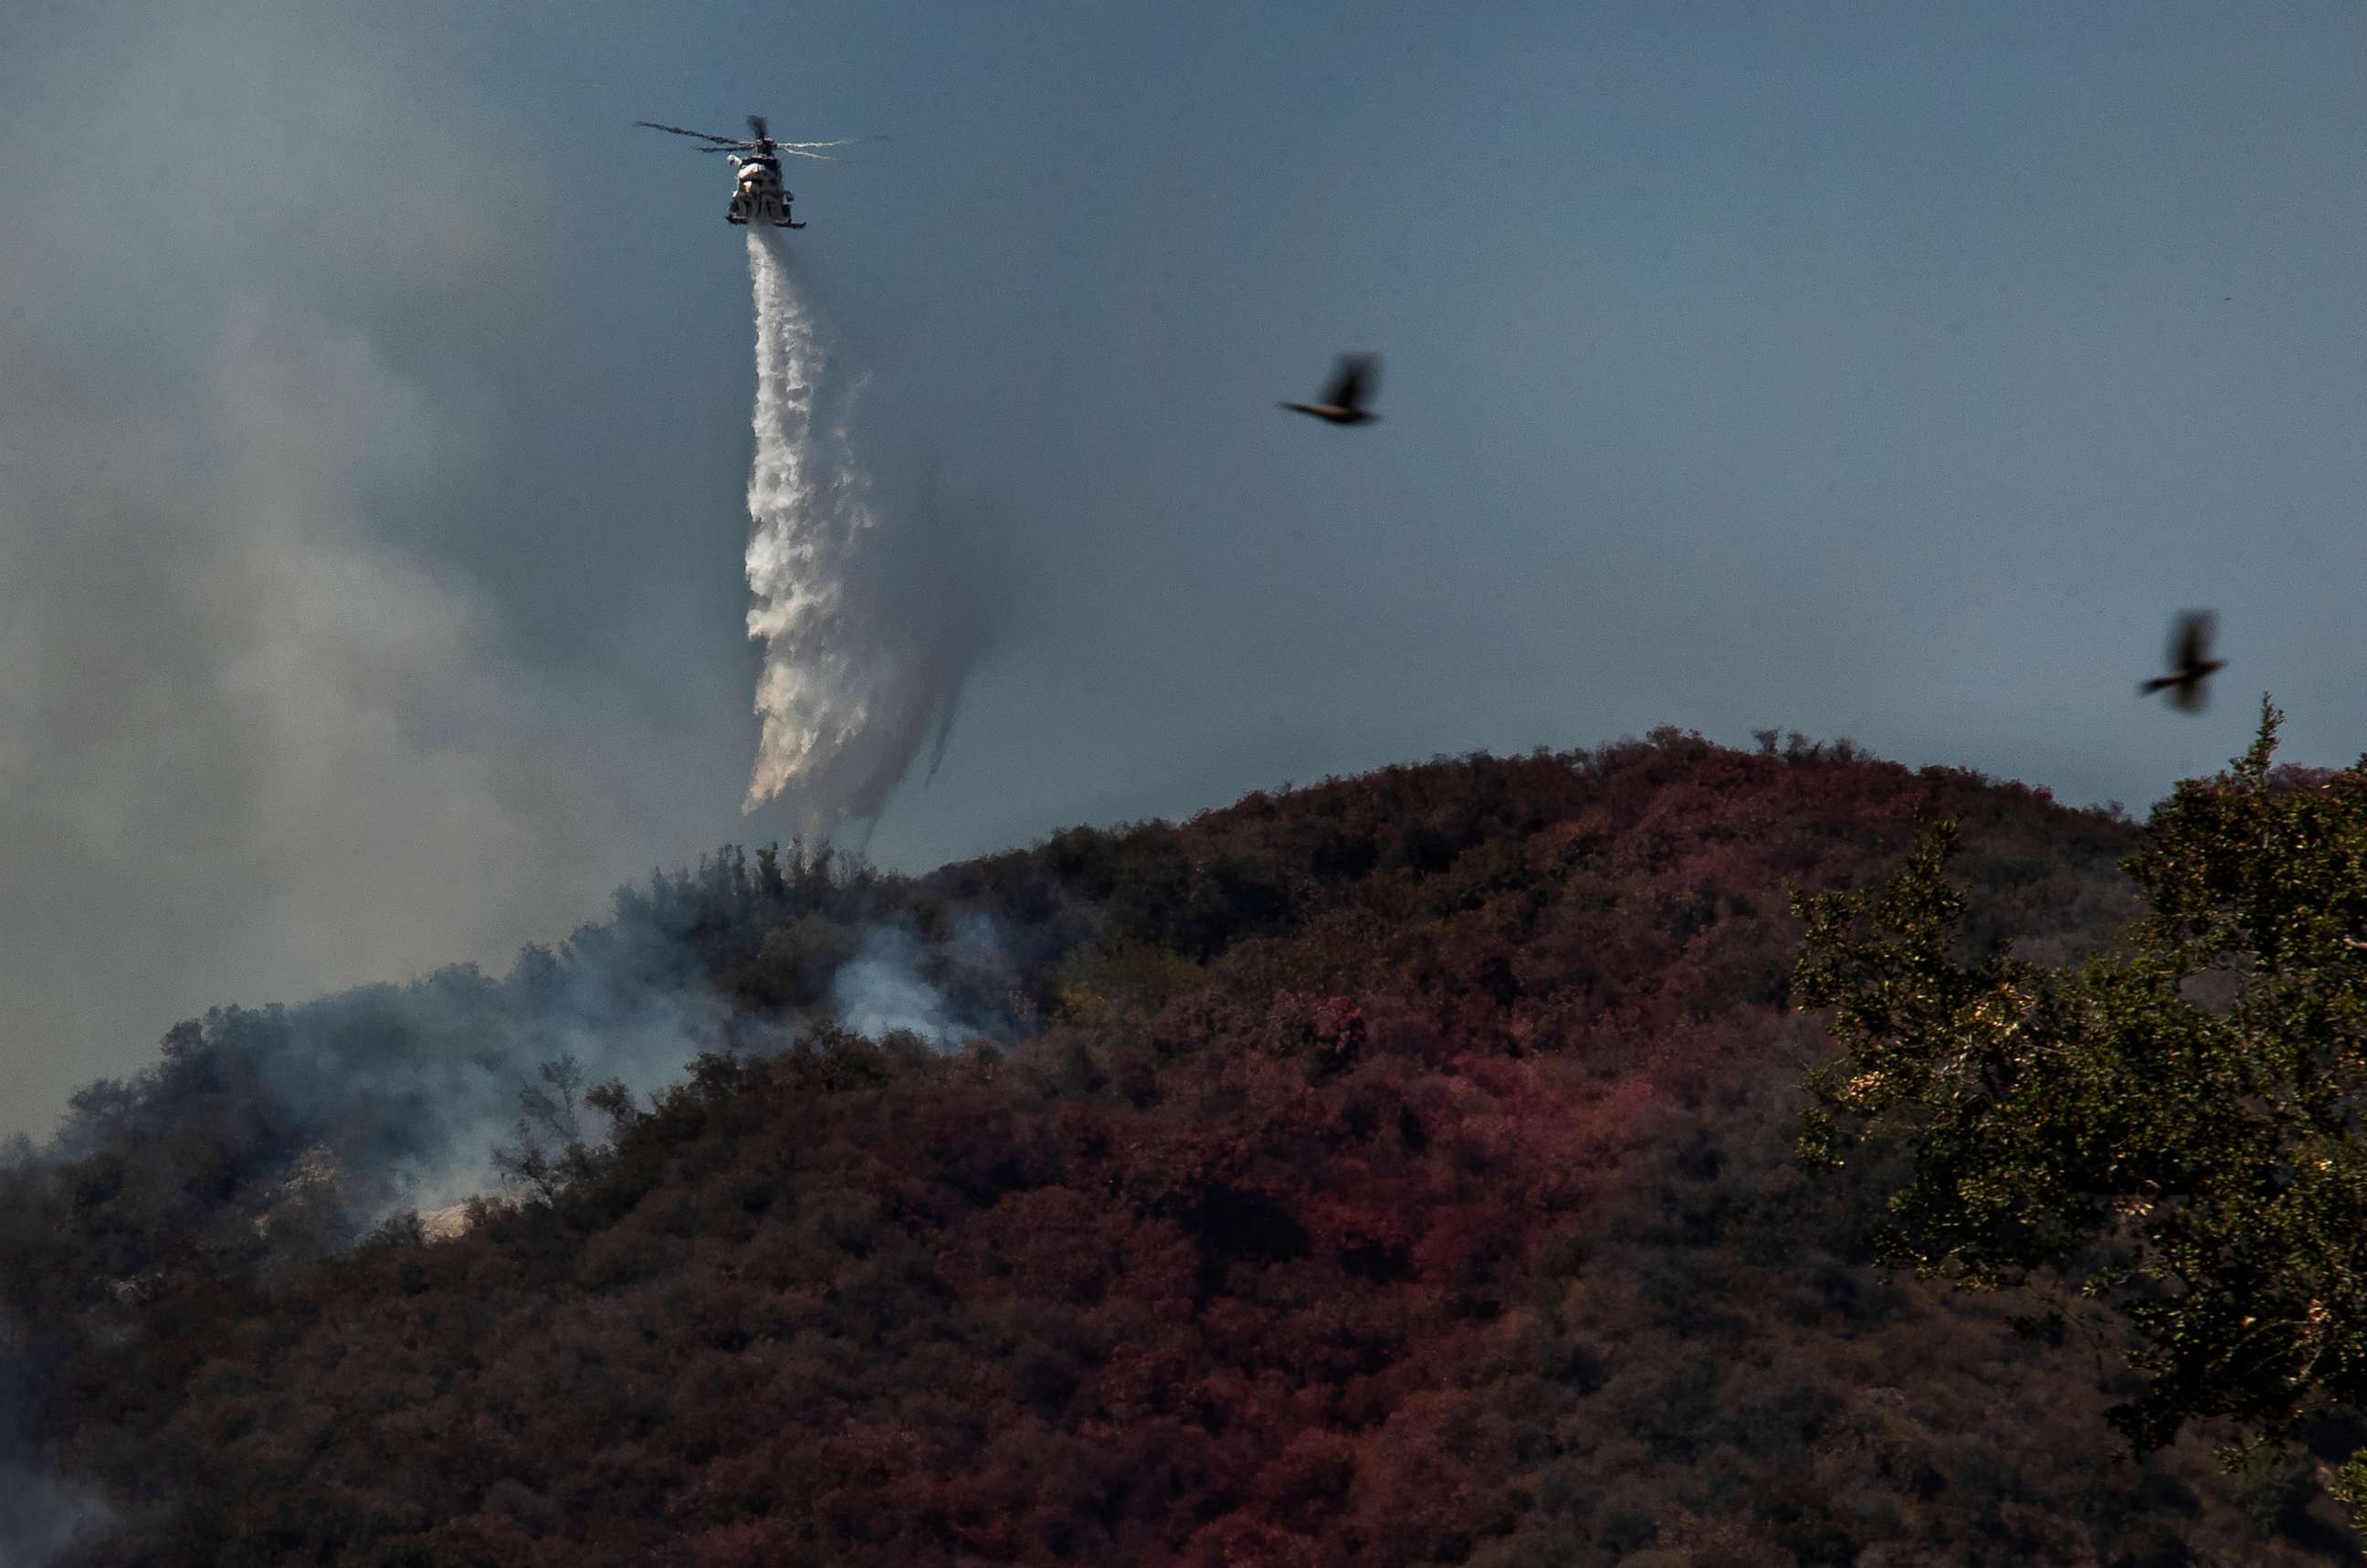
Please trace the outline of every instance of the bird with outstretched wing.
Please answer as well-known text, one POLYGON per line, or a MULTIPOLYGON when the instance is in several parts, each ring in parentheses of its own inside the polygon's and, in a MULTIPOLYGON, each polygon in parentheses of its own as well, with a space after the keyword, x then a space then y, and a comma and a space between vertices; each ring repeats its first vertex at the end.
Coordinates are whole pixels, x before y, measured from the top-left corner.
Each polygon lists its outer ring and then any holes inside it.
POLYGON ((1371 422, 1378 418, 1365 405, 1378 381, 1379 360, 1375 354, 1348 354, 1341 357, 1332 381, 1321 395, 1322 401, 1317 403, 1284 403, 1279 405, 1289 410, 1305 413, 1331 423, 1347 425, 1371 422))
POLYGON ((2185 611, 2174 627, 2169 653, 2171 674, 2144 681, 2138 689, 2141 697, 2168 688, 2171 704, 2185 712, 2199 713, 2205 706, 2207 694, 2204 684, 2210 675, 2225 666, 2225 661, 2208 657, 2216 619, 2209 610, 2185 611))

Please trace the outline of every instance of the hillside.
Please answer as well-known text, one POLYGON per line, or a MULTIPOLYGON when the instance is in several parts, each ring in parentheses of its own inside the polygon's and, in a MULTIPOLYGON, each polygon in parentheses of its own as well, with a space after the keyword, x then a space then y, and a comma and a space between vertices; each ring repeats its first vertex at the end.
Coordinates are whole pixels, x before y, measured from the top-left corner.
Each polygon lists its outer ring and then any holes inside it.
POLYGON ((2345 1540, 2287 1471, 2224 1478, 2199 1436, 2138 1464, 2100 1421, 2126 1374, 2011 1335, 2015 1304, 1881 1280, 1862 1244, 1874 1207, 1867 1174, 1810 1181, 1792 1160, 1801 1072, 1829 1046, 1785 999, 1799 934, 1786 892, 1877 881, 1927 809, 1963 819, 1973 939, 2056 962, 2106 943, 2135 904, 2118 868, 2135 825, 1958 770, 1910 770, 1796 740, 1743 754, 1669 731, 1588 754, 1443 761, 1248 799, 1185 824, 1066 832, 1034 848, 896 879, 802 855, 734 853, 620 895, 616 915, 496 981, 466 970, 289 1010, 224 1011, 175 1029, 151 1074, 85 1093, 57 1143, 0 1175, 1 1353, 51 1494, 104 1497, 111 1520, 63 1560, 94 1563, 1248 1564, 1765 1565, 2286 1563, 2341 1560, 2345 1540), (483 1206, 456 1240, 375 1218, 412 1178, 506 1134, 517 1200, 483 1206), (562 1050, 618 1087, 545 1091, 538 1150, 508 1131, 515 1083, 562 1050), (669 1044, 705 1051, 652 1098, 669 1044), (895 1022, 968 1042, 934 1050, 895 1022))

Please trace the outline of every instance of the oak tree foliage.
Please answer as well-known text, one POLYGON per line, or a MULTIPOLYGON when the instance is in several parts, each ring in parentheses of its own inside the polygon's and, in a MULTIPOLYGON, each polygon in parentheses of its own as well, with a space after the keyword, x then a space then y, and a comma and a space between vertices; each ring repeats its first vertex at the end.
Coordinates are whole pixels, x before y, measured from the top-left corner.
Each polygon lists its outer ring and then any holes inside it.
MULTIPOLYGON (((2160 1448, 2194 1418, 2225 1417, 2239 1435, 2225 1457, 2248 1474, 2274 1462, 2255 1449, 2282 1444, 2305 1426, 2349 1431, 2367 1410, 2367 760, 2342 772, 2271 767, 2281 713, 2265 700, 2257 740, 2225 773, 2180 784, 2125 864, 2147 907, 2123 946, 2076 966, 2037 964, 1997 950, 1968 958, 1960 928, 1965 895, 1947 878, 1960 838, 1954 823, 1933 822, 1881 892, 1803 896, 1798 999, 1831 1014, 1844 1053, 1812 1074, 1803 1153, 1829 1166, 1887 1141, 1909 1160, 1874 1241, 1883 1263, 1976 1290, 2049 1283, 2112 1310, 2134 1340, 2128 1362, 2144 1384, 2110 1416, 2139 1448, 2160 1448)), ((2337 1495, 2367 1504, 2367 1445, 2334 1476, 2337 1495)), ((2038 1325, 2060 1329, 2060 1308, 2038 1325)))

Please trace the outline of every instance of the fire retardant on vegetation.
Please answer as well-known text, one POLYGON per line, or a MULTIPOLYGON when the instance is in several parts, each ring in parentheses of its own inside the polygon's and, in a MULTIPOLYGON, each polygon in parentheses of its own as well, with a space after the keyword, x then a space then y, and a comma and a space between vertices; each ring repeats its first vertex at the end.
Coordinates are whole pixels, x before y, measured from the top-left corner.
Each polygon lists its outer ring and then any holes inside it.
POLYGON ((1877 883, 1912 842, 1919 811, 1962 821, 1965 949, 2058 965, 2106 946, 2139 909, 2119 865, 2139 834, 2119 812, 2066 811, 2038 791, 1768 736, 1755 755, 1667 731, 1591 754, 1447 760, 1248 799, 1185 824, 1089 831, 908 881, 798 855, 726 856, 620 899, 618 916, 484 991, 485 1004, 663 950, 636 983, 707 999, 719 1045, 657 1097, 549 1079, 569 1135, 506 1152, 513 1187, 449 1241, 401 1214, 357 1239, 327 1179, 289 1198, 300 1158, 334 1138, 247 1065, 256 1014, 184 1027, 148 1078, 85 1096, 56 1149, 27 1154, 0 1192, 6 1354, 25 1411, 25 1458, 107 1510, 58 1560, 75 1563, 672 1564, 1482 1564, 1496 1568, 2322 1562, 2349 1548, 2307 1449, 2230 1478, 2201 1433, 2135 1460, 2101 1417, 2141 1386, 2117 1361, 2013 1334, 2018 1303, 1882 1275, 1869 1243, 1902 1169, 1877 1153, 1818 1177, 1795 1159, 1804 1072, 1832 1054, 1824 1023, 1788 1001, 1803 933, 1788 896, 1877 883), (974 1038, 945 1046, 808 1027, 884 929, 974 1038), (991 929, 996 962, 957 961, 964 942, 991 929))

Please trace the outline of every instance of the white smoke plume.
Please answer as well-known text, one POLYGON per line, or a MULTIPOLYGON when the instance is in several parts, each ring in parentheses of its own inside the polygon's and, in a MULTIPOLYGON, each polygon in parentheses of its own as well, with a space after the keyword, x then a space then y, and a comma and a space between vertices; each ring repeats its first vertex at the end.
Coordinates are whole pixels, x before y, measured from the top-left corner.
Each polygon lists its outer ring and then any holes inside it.
POLYGON ((889 926, 872 928, 856 955, 837 971, 831 983, 831 1002, 840 1026, 877 1040, 893 1032, 908 1032, 943 1050, 953 1050, 974 1039, 1009 1042, 1014 1029, 1005 1008, 1017 985, 1016 965, 991 915, 965 913, 935 943, 924 944, 910 928, 889 926))
POLYGON ((892 506, 858 457, 848 429, 852 388, 837 388, 825 330, 791 276, 780 244, 770 233, 752 230, 748 243, 756 324, 755 450, 748 499, 753 528, 745 565, 754 600, 746 623, 765 652, 754 701, 763 727, 744 811, 789 791, 810 836, 821 837, 846 821, 873 822, 925 744, 940 757, 980 637, 975 595, 964 592, 918 499, 892 506))
POLYGON ((12 1568, 45 1568, 79 1543, 86 1542, 110 1526, 114 1518, 95 1493, 47 1469, 24 1467, 0 1458, 0 1563, 12 1568))
POLYGON ((112 1527, 115 1517, 94 1490, 62 1474, 55 1466, 55 1456, 40 1439, 34 1389, 49 1379, 13 1320, 0 1311, 0 1568, 47 1568, 78 1545, 86 1545, 112 1527))

